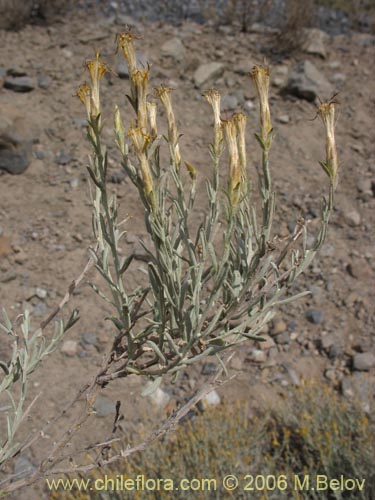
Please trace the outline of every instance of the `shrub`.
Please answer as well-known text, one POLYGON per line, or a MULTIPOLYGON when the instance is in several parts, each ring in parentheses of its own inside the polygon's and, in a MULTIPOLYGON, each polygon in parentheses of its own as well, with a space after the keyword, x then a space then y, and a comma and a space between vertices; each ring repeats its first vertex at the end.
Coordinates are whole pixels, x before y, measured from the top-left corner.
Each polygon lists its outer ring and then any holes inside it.
MULTIPOLYGON (((25 408, 29 379, 44 357, 52 353, 66 333, 80 318, 75 310, 67 322, 60 320, 56 325, 54 335, 46 342, 45 330, 62 310, 91 267, 95 267, 102 279, 102 285, 91 284, 93 289, 111 308, 113 314, 106 318, 113 326, 112 343, 100 368, 72 401, 85 396, 79 417, 70 421, 65 431, 59 434, 49 454, 27 478, 0 483, 5 492, 65 470, 60 463, 70 459, 63 453, 92 414, 98 392, 115 380, 133 375, 142 376, 152 383, 143 394, 156 390, 166 374, 175 380, 182 371, 208 356, 215 356, 225 370, 225 350, 249 339, 263 340, 259 332, 274 315, 278 306, 304 296, 307 292, 294 294, 293 285, 298 276, 307 268, 324 242, 338 179, 338 162, 335 140, 335 101, 321 103, 317 112, 324 124, 326 140, 326 157, 321 166, 328 178, 327 199, 323 198, 320 225, 311 243, 307 245, 307 227, 301 219, 290 237, 281 241, 272 232, 275 203, 270 164, 273 130, 269 102, 269 69, 263 66, 255 66, 250 75, 258 93, 260 114, 259 131, 255 136, 260 148, 260 161, 257 169, 259 196, 255 197, 254 183, 247 167, 246 140, 246 115, 238 112, 225 121, 220 118, 220 94, 212 88, 203 93, 213 113, 213 139, 209 149, 212 164, 207 181, 207 211, 201 218, 194 212, 197 182, 201 175, 193 164, 182 156, 179 145, 180 135, 173 110, 171 89, 163 85, 156 89, 156 97, 160 102, 167 117, 167 131, 162 135, 159 130, 157 103, 150 99, 148 88, 149 67, 138 67, 134 46, 138 37, 127 31, 118 36, 117 43, 128 64, 130 79, 129 100, 135 112, 126 134, 118 105, 114 112, 114 136, 122 161, 122 166, 138 193, 151 243, 144 245, 148 265, 142 270, 145 277, 134 289, 129 288, 126 274, 134 263, 134 254, 124 255, 122 245, 127 219, 121 220, 121 212, 116 199, 107 189, 108 153, 102 137, 104 118, 101 106, 101 82, 104 74, 110 70, 98 54, 86 64, 91 83, 81 85, 77 94, 84 105, 87 116, 87 137, 92 150, 88 171, 91 184, 92 225, 94 242, 89 250, 90 259, 79 277, 73 281, 59 305, 37 328, 33 328, 28 313, 21 314, 12 322, 4 310, 1 330, 11 348, 8 361, 1 361, 0 393, 9 400, 2 413, 6 435, 0 446, 0 465, 4 465, 28 446, 17 441, 18 430, 32 406, 25 408), (228 152, 228 166, 224 176, 220 173, 225 147, 228 152)), ((135 452, 125 447, 118 455, 110 453, 101 443, 91 443, 89 447, 101 450, 97 462, 74 467, 76 471, 90 470, 135 452)), ((166 432, 201 395, 203 390, 137 449, 142 449, 166 432)))
MULTIPOLYGON (((93 480, 103 478, 104 474, 113 479, 121 475, 134 479, 141 474, 146 478, 171 478, 177 486, 182 478, 214 478, 217 482, 217 490, 205 491, 178 492, 181 499, 236 498, 298 499, 305 498, 321 500, 350 498, 367 499, 374 497, 375 474, 373 466, 373 452, 375 445, 375 420, 366 416, 359 403, 340 398, 334 390, 314 383, 295 389, 288 401, 273 409, 258 413, 256 417, 250 417, 246 401, 238 402, 234 405, 222 404, 184 422, 171 437, 164 439, 162 446, 150 448, 142 454, 133 455, 129 461, 123 462, 85 478, 93 480), (294 491, 295 477, 299 477, 302 485, 305 477, 309 476, 310 486, 315 484, 317 475, 327 476, 331 480, 339 477, 365 479, 365 485, 362 491, 344 491, 325 490, 321 491, 294 491), (222 487, 221 480, 229 474, 234 474, 240 481, 240 486, 231 493, 222 487), (243 487, 250 484, 250 478, 243 479, 248 475, 261 477, 252 483, 262 489, 263 479, 268 477, 269 491, 243 491, 243 487), (279 488, 274 488, 273 478, 279 478, 279 488)), ((63 500, 82 499, 105 500, 144 498, 145 492, 132 493, 121 491, 92 492, 88 495, 75 489, 69 494, 60 489, 55 497, 63 500)), ((148 500, 175 498, 176 493, 147 491, 148 500)))

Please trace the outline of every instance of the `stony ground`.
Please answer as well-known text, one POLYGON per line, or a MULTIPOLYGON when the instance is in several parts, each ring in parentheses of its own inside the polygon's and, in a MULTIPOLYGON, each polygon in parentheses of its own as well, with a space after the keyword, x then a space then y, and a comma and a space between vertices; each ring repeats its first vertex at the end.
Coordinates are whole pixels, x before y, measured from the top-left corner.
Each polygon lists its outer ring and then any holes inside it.
MULTIPOLYGON (((82 14, 58 20, 51 26, 29 26, 17 33, 0 31, 0 307, 5 307, 13 318, 28 308, 36 325, 58 303, 87 260, 87 249, 92 241, 86 168, 88 148, 85 138, 84 111, 74 94, 85 76, 82 64, 98 50, 120 77, 110 76, 103 84, 105 135, 111 144, 111 113, 115 102, 122 106, 127 124, 133 119, 124 95, 129 91, 126 71, 114 45, 115 36, 129 22, 143 38, 138 43, 141 61, 151 63, 152 87, 163 82, 175 89, 173 96, 181 139, 182 154, 194 162, 202 179, 211 172, 207 144, 211 138, 211 115, 200 94, 213 85, 226 96, 223 100, 224 116, 242 108, 248 115, 248 145, 252 175, 260 154, 252 135, 257 130, 258 110, 248 73, 253 65, 263 61, 262 48, 271 43, 274 33, 257 26, 245 34, 226 27, 216 30, 189 22, 177 28, 167 25, 136 22, 126 17, 93 19, 82 14)), ((313 295, 281 310, 264 333, 268 341, 258 345, 248 342, 234 356, 229 367, 238 376, 218 393, 220 398, 229 401, 243 397, 255 407, 287 396, 289 387, 312 378, 336 387, 345 397, 359 396, 366 409, 375 392, 374 326, 374 207, 375 203, 374 96, 371 84, 374 80, 374 36, 356 33, 332 38, 315 31, 300 54, 270 62, 272 69, 271 109, 276 133, 271 162, 277 196, 277 234, 288 236, 300 214, 309 219, 312 233, 318 220, 320 203, 327 181, 317 162, 324 158, 324 136, 321 124, 315 117, 317 97, 328 98, 338 91, 337 141, 342 173, 326 245, 300 283, 300 289, 309 288, 313 295)), ((81 319, 53 356, 46 360, 34 376, 29 398, 41 393, 24 431, 25 435, 59 411, 86 380, 93 375, 111 341, 111 326, 103 319, 111 310, 85 285, 75 295, 67 309, 80 308, 81 319)), ((103 439, 109 435, 118 398, 127 421, 141 426, 165 413, 162 405, 169 398, 171 404, 192 393, 214 370, 210 362, 189 370, 175 387, 166 382, 158 400, 139 397, 143 381, 130 378, 126 383, 117 382, 105 390, 99 400, 96 415, 81 435, 82 443, 93 434, 103 439)), ((122 212, 130 215, 125 252, 137 251, 139 267, 143 265, 138 239, 146 234, 141 209, 134 189, 117 164, 115 149, 111 146, 111 190, 117 194, 122 212)), ((26 460, 16 459, 14 466, 19 471, 27 463, 34 463, 55 436, 47 434, 40 444, 30 450, 26 460)), ((27 498, 49 498, 45 491, 31 489, 27 498)), ((129 283, 137 284, 140 274, 136 267, 129 275, 129 283)), ((0 359, 7 359, 6 342, 0 342, 0 359)), ((202 187, 197 210, 204 211, 205 201, 202 187)), ((100 283, 93 273, 89 279, 100 283)))

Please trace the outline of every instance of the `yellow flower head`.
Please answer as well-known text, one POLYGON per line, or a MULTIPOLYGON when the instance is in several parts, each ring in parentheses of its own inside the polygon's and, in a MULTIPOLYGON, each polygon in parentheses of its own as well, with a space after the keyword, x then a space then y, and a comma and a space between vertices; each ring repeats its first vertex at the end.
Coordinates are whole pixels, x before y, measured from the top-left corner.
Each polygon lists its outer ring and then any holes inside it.
POLYGON ((272 129, 268 97, 269 93, 269 68, 265 66, 259 65, 255 65, 250 74, 250 75, 256 87, 260 103, 260 118, 261 134, 261 138, 266 145, 267 140, 272 129))
POLYGON ((145 154, 148 146, 151 141, 151 137, 147 133, 146 134, 142 128, 138 127, 135 128, 131 127, 128 132, 129 137, 130 137, 133 143, 134 149, 137 156, 140 156, 145 154))
POLYGON ((96 52, 95 57, 95 59, 86 62, 86 66, 89 71, 91 79, 93 85, 98 84, 99 82, 106 72, 109 72, 110 70, 107 64, 104 63, 99 60, 100 56, 100 52, 96 52))
POLYGON ((85 83, 85 84, 80 85, 76 95, 81 101, 84 105, 86 109, 88 117, 89 118, 90 118, 91 112, 91 87, 85 83))
POLYGON ((106 72, 110 71, 109 67, 104 63, 99 60, 100 55, 97 51, 95 59, 87 61, 86 65, 89 72, 92 84, 91 96, 92 100, 91 107, 91 113, 96 117, 100 112, 100 81, 106 72))

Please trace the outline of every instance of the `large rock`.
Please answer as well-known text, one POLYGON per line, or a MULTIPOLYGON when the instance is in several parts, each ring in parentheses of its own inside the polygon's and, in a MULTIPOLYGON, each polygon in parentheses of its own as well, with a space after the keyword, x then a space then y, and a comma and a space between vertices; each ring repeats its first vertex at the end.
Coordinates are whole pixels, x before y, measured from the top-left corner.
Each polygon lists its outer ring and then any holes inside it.
POLYGON ((35 83, 33 79, 27 76, 18 76, 14 77, 8 76, 10 77, 5 78, 4 87, 15 92, 21 92, 19 93, 29 92, 35 89, 35 83))
POLYGON ((212 63, 203 64, 199 66, 194 75, 194 82, 196 87, 200 88, 212 81, 216 79, 222 75, 224 71, 224 64, 217 62, 210 62, 212 63))
POLYGON ((318 96, 323 100, 329 98, 333 95, 334 91, 333 87, 321 72, 309 61, 306 60, 299 63, 292 71, 285 91, 290 94, 313 102, 318 96))
POLYGON ((12 174, 21 174, 26 170, 30 163, 31 157, 31 149, 32 141, 25 130, 25 119, 19 118, 13 120, 4 116, 0 116, 0 170, 4 170, 12 174))
POLYGON ((176 61, 180 61, 184 60, 186 54, 186 50, 182 42, 179 38, 172 38, 163 44, 161 48, 161 51, 163 55, 171 57, 176 61))
POLYGON ((327 55, 325 47, 325 42, 327 38, 327 34, 321 30, 314 28, 310 29, 306 29, 304 32, 305 36, 305 41, 303 45, 304 51, 309 54, 320 56, 320 57, 325 59, 327 55))

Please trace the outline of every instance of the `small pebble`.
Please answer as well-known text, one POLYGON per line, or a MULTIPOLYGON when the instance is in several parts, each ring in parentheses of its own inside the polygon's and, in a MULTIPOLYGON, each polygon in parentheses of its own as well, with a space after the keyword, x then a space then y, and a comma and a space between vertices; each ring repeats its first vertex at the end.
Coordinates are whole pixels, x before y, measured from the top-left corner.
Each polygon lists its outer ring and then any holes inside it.
POLYGON ((321 324, 323 321, 323 315, 322 311, 315 309, 310 309, 306 311, 305 316, 308 321, 314 324, 321 324))

